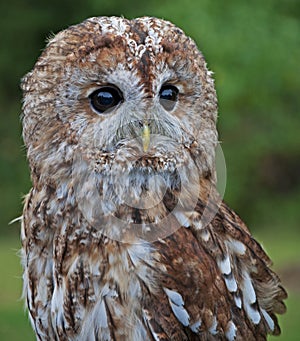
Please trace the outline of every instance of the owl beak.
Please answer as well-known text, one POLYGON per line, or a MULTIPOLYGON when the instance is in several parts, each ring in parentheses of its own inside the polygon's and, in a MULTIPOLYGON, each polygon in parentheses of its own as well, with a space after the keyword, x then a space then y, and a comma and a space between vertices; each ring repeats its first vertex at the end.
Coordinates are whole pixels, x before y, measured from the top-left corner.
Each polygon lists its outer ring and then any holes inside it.
POLYGON ((147 121, 146 120, 143 124, 142 133, 143 152, 147 152, 149 148, 150 142, 150 129, 147 121))

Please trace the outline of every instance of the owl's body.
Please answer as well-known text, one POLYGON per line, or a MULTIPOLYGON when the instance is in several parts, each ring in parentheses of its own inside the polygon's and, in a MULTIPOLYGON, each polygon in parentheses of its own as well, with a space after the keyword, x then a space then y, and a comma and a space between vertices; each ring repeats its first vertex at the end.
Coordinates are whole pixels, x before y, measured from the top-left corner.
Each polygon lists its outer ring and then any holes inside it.
POLYGON ((58 34, 50 42, 32 71, 24 78, 23 134, 28 153, 33 186, 25 201, 22 230, 24 278, 24 291, 32 324, 39 340, 265 340, 268 333, 280 333, 275 313, 283 313, 285 309, 282 300, 287 296, 278 278, 270 269, 270 260, 237 215, 222 202, 215 188, 215 150, 217 143, 216 119, 217 103, 214 84, 203 57, 191 39, 169 22, 153 18, 126 19, 101 17, 89 19, 58 34))

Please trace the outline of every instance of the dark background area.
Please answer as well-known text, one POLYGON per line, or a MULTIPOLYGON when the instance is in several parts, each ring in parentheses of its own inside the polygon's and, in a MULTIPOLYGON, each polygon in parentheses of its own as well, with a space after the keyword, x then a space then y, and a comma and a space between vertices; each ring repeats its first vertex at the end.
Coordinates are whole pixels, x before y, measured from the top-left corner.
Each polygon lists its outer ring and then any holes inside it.
POLYGON ((19 224, 7 224, 22 213, 22 197, 30 188, 30 180, 21 137, 21 126, 19 117, 21 112, 21 93, 19 87, 20 78, 31 69, 45 45, 46 38, 57 32, 90 16, 107 15, 122 15, 128 18, 146 15, 157 16, 171 21, 181 28, 196 41, 200 50, 204 53, 210 69, 214 71, 219 102, 219 121, 218 125, 227 167, 227 183, 225 198, 228 204, 238 212, 254 234, 265 246, 275 261, 275 267, 281 274, 290 292, 289 312, 283 319, 283 340, 297 340, 296 328, 299 321, 293 314, 300 302, 300 234, 299 230, 300 208, 300 2, 296 0, 254 0, 250 1, 230 0, 225 2, 214 0, 175 0, 171 1, 151 0, 135 2, 91 0, 53 0, 48 2, 39 0, 9 0, 0 4, 1 19, 0 24, 0 113, 1 117, 0 138, 0 174, 1 178, 0 219, 0 260, 1 281, 0 340, 33 340, 19 301, 21 286, 19 260, 14 250, 19 248, 19 224))

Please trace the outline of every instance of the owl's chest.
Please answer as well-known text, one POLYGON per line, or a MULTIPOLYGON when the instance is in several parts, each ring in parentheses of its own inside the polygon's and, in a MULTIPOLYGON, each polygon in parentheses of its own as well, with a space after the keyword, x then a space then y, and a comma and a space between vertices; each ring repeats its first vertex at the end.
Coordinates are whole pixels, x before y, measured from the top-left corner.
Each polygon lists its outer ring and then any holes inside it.
POLYGON ((66 238, 58 243, 54 243, 54 253, 62 256, 54 258, 54 265, 56 269, 54 273, 55 281, 51 301, 52 313, 56 316, 62 316, 62 325, 56 328, 61 329, 66 326, 74 330, 81 329, 79 339, 88 340, 96 331, 100 339, 110 339, 112 325, 117 339, 122 339, 126 334, 126 339, 135 340, 147 340, 143 319, 143 307, 147 288, 156 289, 153 285, 155 280, 150 266, 154 266, 153 251, 147 241, 141 244, 131 245, 111 240, 94 230, 90 233, 82 233, 81 237, 75 242, 66 238))

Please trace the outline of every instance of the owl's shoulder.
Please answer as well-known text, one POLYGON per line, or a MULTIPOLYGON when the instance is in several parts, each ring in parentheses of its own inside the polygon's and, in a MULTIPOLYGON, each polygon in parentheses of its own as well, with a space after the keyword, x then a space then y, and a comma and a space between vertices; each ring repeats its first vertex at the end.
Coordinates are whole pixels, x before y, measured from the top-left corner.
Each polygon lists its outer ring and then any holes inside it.
POLYGON ((250 234, 247 228, 237 215, 223 203, 213 221, 201 230, 192 225, 188 227, 182 227, 166 239, 155 243, 156 248, 160 254, 160 268, 165 268, 165 274, 161 270, 160 277, 162 288, 160 300, 171 311, 161 314, 157 313, 157 307, 152 308, 153 313, 151 323, 158 326, 156 330, 158 334, 161 327, 167 334, 173 332, 169 330, 169 324, 170 315, 174 316, 178 327, 182 326, 182 333, 192 340, 196 335, 210 338, 231 340, 235 339, 260 340, 265 340, 268 333, 279 334, 280 331, 275 313, 282 313, 286 310, 282 300, 286 298, 286 292, 282 287, 277 275, 270 269, 270 260, 261 247, 250 234))

